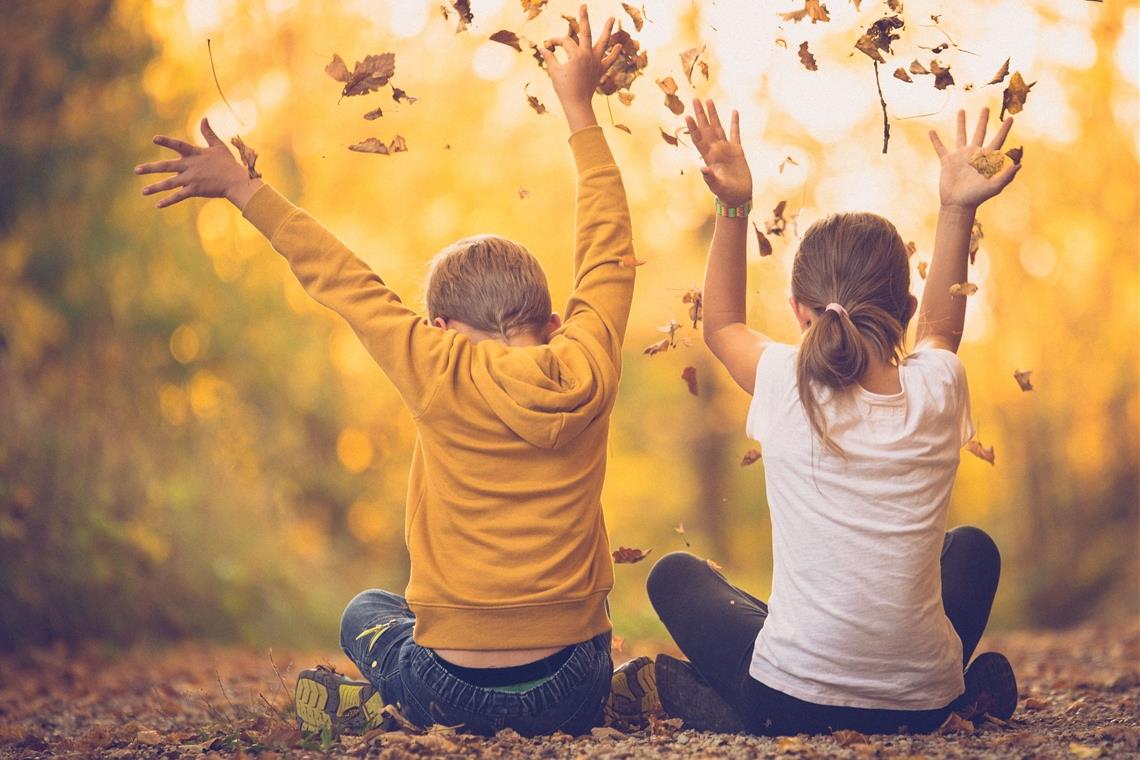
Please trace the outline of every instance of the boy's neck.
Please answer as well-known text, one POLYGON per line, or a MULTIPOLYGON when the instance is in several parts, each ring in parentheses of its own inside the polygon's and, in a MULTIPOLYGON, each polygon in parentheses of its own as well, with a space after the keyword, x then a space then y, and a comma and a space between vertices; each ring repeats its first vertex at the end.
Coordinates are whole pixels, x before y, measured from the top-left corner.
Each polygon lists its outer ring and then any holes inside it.
POLYGON ((481 330, 456 319, 452 319, 447 322, 447 329, 453 329, 469 338, 472 343, 477 343, 484 340, 495 340, 508 346, 519 347, 538 346, 548 342, 548 336, 541 330, 524 328, 513 331, 507 335, 481 330))

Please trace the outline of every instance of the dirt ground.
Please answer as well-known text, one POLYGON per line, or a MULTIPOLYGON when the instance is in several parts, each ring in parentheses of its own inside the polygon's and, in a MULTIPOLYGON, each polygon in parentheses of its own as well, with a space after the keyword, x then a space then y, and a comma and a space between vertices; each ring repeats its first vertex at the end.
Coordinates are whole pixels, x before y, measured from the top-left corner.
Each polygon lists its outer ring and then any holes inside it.
MULTIPOLYGON (((774 739, 687 731, 670 720, 628 735, 605 727, 578 739, 563 735, 530 740, 507 730, 488 740, 439 729, 426 733, 381 732, 329 741, 302 738, 289 719, 291 683, 297 670, 322 661, 348 671, 344 657, 192 645, 118 652, 90 645, 71 651, 61 647, 0 655, 0 758, 95 757, 122 758, 187 758, 253 756, 260 758, 458 756, 478 758, 681 758, 828 757, 851 758, 1079 758, 1140 757, 1140 624, 1118 626, 1088 626, 1064 632, 1013 632, 987 637, 980 648, 1006 652, 1017 671, 1022 696, 1018 708, 1009 724, 946 726, 940 735, 864 736, 853 732, 774 739)), ((628 652, 614 654, 618 662, 629 656, 628 652)))

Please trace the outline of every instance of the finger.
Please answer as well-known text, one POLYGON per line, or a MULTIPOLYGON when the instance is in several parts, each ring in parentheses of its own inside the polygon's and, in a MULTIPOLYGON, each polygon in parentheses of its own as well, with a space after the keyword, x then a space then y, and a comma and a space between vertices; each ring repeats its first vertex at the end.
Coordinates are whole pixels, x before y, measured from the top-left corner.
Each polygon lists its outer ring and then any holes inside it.
POLYGON ((983 145, 988 122, 989 112, 988 107, 984 107, 979 114, 978 120, 971 143, 971 145, 979 148, 983 145))
POLYGON ((1004 169, 994 177, 992 181, 998 183, 999 190, 1004 188, 1011 183, 1021 169, 1024 164, 1012 164, 1004 169))
POLYGON ((964 110, 959 110, 957 114, 957 148, 965 147, 966 143, 966 115, 964 110))
POLYGON ((730 138, 732 142, 738 145, 741 145, 740 134, 740 125, 739 112, 734 109, 731 114, 730 133, 730 138))
POLYGON ((1002 123, 999 128, 993 139, 988 147, 992 150, 997 150, 1001 148, 1013 124, 1013 117, 1007 117, 1002 123))
POLYGON ((620 46, 615 45, 611 51, 601 59, 601 63, 604 69, 608 69, 618 58, 622 50, 620 46))
POLYGON ((169 160, 145 163, 135 167, 134 172, 139 175, 156 173, 179 172, 185 168, 185 165, 181 159, 169 160))
POLYGON ((727 138, 718 114, 714 100, 708 99, 707 104, 710 125, 712 128, 716 137, 722 140, 727 140, 727 138))
POLYGON ((593 44, 587 6, 584 3, 579 10, 579 38, 581 46, 587 49, 592 49, 593 44))
POLYGON ((935 130, 930 130, 928 134, 934 149, 939 157, 942 158, 947 152, 947 150, 939 136, 935 130))
POLYGON ((142 195, 151 195, 160 192, 183 186, 184 182, 180 176, 174 176, 153 184, 144 187, 142 191, 142 195))
POLYGON ((156 205, 157 208, 165 208, 178 203, 194 195, 185 187, 176 193, 161 199, 160 199, 156 205))
POLYGON ((693 98, 693 109, 698 129, 704 129, 709 127, 709 120, 702 103, 698 98, 693 98))
POLYGON ((562 37, 549 40, 544 44, 548 48, 562 47, 568 54, 572 54, 578 48, 578 44, 570 37, 562 37))
POLYGON ((705 142, 702 133, 698 128, 696 122, 692 116, 686 116, 685 121, 690 137, 694 145, 701 154, 703 159, 705 142))
MULTIPOLYGON (((602 34, 598 41, 594 44, 595 55, 601 56, 606 51, 609 44, 615 22, 614 18, 610 17, 604 25, 602 34)), ((620 50, 620 46, 616 49, 620 50)))
POLYGON ((200 125, 201 132, 206 141, 208 146, 212 147, 220 145, 224 145, 223 141, 218 137, 210 125, 207 118, 203 118, 200 125))
POLYGON ((158 135, 153 138, 153 142, 158 145, 174 150, 184 157, 199 152, 199 148, 191 144, 184 141, 162 135, 158 135))
POLYGON ((558 62, 552 51, 544 45, 545 46, 539 48, 540 53, 549 71, 553 66, 557 66, 558 62))

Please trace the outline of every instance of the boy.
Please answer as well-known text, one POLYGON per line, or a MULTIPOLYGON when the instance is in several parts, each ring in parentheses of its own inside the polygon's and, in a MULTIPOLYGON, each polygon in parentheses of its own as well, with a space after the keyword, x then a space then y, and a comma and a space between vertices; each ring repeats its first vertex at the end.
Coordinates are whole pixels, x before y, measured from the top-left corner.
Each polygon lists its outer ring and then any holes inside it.
POLYGON ((382 280, 322 226, 257 179, 253 181, 203 120, 204 149, 160 135, 154 142, 177 151, 182 158, 141 165, 136 173, 177 172, 176 176, 146 187, 143 194, 182 188, 159 202, 161 208, 191 197, 226 197, 270 240, 310 295, 345 318, 398 389, 416 421, 418 435, 410 474, 405 531, 412 569, 405 599, 387 591, 367 590, 351 601, 342 617, 341 646, 367 679, 358 683, 321 668, 300 673, 295 696, 302 730, 360 731, 382 725, 393 711, 420 727, 440 723, 487 735, 507 726, 525 735, 584 732, 600 722, 612 670, 607 595, 614 578, 600 500, 606 457, 609 415, 614 401, 635 274, 620 261, 632 252, 630 221, 620 174, 592 111, 591 94, 618 51, 606 52, 613 18, 594 44, 585 7, 580 8, 580 42, 565 38, 551 43, 565 52, 565 63, 544 49, 545 62, 569 125, 578 178, 574 287, 563 322, 552 312, 545 277, 536 259, 517 243, 488 235, 460 240, 436 256, 428 278, 428 320, 406 308, 382 280))

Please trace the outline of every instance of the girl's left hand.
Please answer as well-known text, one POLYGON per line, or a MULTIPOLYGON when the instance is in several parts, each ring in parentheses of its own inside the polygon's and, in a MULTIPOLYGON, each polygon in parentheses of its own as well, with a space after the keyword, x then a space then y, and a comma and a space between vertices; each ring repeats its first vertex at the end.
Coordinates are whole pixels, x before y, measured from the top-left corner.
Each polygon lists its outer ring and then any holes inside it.
POLYGON ((726 136, 714 103, 711 99, 707 101, 707 112, 699 99, 693 99, 694 116, 686 116, 686 122, 689 133, 705 164, 701 169, 702 176, 712 192, 718 197, 723 205, 730 208, 742 206, 752 199, 752 178, 740 140, 738 111, 732 111, 730 134, 726 136))
MULTIPOLYGON (((988 179, 968 163, 983 147, 989 114, 989 108, 982 108, 971 142, 967 143, 966 134, 966 114, 963 109, 958 111, 957 140, 954 150, 947 149, 934 129, 929 132, 930 140, 941 161, 940 196, 942 205, 974 209, 990 198, 1000 193, 1013 179, 1021 168, 1021 163, 1012 164, 988 179)), ((1000 150, 1013 123, 1012 117, 1007 117, 986 149, 994 151, 1000 150)))

